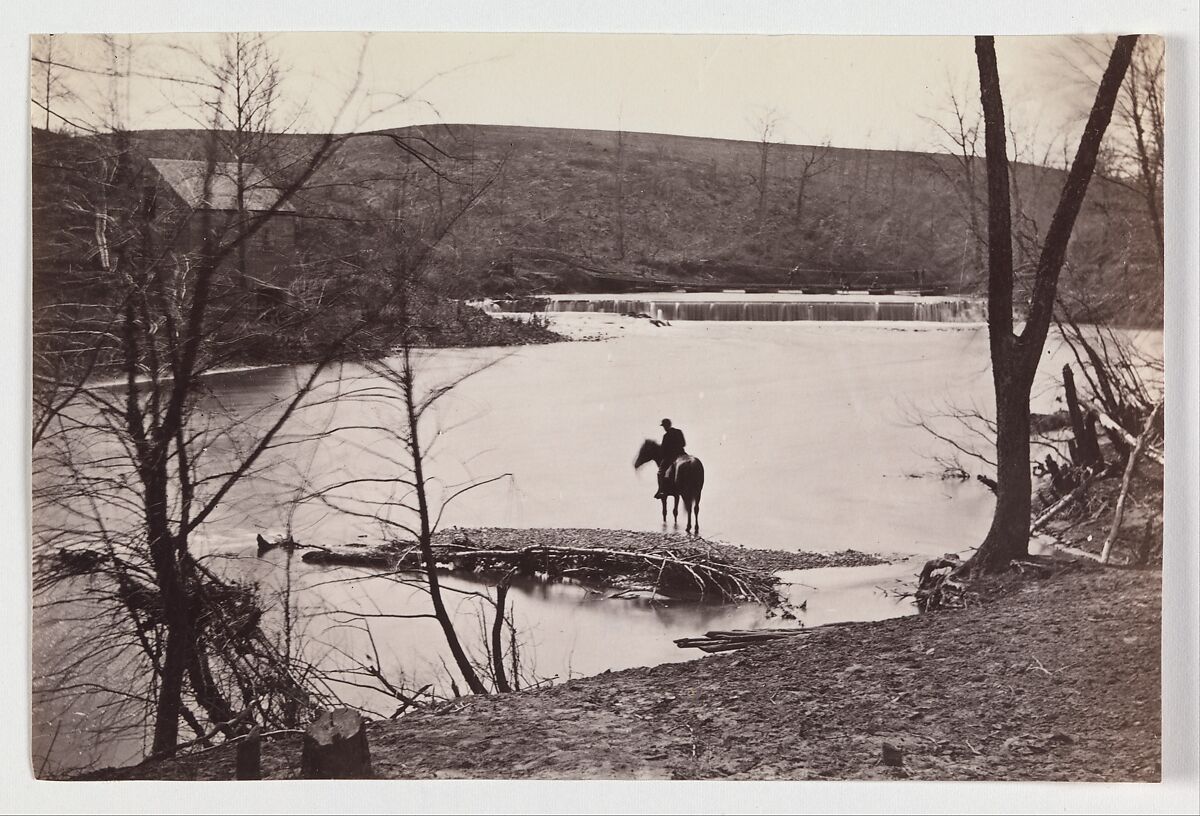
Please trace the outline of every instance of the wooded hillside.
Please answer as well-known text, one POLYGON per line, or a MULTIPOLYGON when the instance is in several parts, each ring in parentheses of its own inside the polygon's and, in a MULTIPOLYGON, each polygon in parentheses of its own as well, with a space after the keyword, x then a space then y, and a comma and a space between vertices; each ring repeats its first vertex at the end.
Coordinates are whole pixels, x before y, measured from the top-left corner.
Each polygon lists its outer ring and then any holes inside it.
MULTIPOLYGON (((375 239, 362 226, 364 210, 398 222, 479 196, 438 250, 437 275, 449 295, 466 296, 619 289, 622 285, 603 276, 703 282, 801 281, 866 283, 875 278, 910 282, 923 269, 922 281, 969 293, 982 291, 983 160, 945 154, 768 144, 653 134, 489 126, 451 125, 385 131, 348 138, 297 202, 311 226, 306 235, 326 248, 331 240, 358 246, 375 239), (968 185, 966 166, 973 167, 974 189, 968 185)), ((1155 261, 1150 224, 1133 196, 1118 183, 1095 180, 1074 237, 1064 282, 1068 290, 1088 290, 1105 315, 1127 324, 1159 325, 1162 313, 1162 280, 1155 261)), ((1035 244, 1047 224, 1063 179, 1061 170, 1013 163, 1014 216, 1026 244, 1035 244)), ((209 135, 203 131, 144 131, 133 134, 135 146, 150 157, 202 158, 209 135)), ((58 183, 36 164, 53 160, 69 137, 52 136, 60 148, 38 151, 46 132, 35 131, 34 203, 53 207, 58 183)), ((302 153, 315 137, 297 134, 280 141, 284 153, 302 153)), ((53 246, 53 235, 37 234, 35 247, 53 246)), ((280 155, 278 172, 286 174, 290 157, 280 155)), ((39 223, 52 232, 54 218, 43 218, 39 223)))

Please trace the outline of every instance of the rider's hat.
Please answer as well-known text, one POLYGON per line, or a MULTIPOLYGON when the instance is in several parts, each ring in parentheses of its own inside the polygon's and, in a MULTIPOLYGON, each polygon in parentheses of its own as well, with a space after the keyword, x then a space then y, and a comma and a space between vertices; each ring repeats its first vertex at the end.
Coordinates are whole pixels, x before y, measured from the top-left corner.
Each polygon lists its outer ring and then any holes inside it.
POLYGON ((664 427, 672 424, 670 419, 669 418, 665 418, 661 421, 660 425, 664 427))

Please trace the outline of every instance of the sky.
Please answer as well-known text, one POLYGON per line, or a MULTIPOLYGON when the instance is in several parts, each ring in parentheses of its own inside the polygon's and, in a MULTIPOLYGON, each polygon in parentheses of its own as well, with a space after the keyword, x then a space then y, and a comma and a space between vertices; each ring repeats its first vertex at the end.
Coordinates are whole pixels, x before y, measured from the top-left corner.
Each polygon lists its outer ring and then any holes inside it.
MULTIPOLYGON (((267 36, 286 69, 281 119, 302 130, 359 130, 438 122, 626 130, 736 139, 757 139, 766 120, 774 121, 772 140, 804 144, 828 141, 837 146, 921 150, 936 149, 945 143, 929 119, 946 120, 951 92, 973 105, 978 105, 973 41, 970 37, 742 35, 415 33, 281 33, 267 36), (350 107, 341 110, 361 66, 361 79, 350 107)), ((1042 143, 1079 128, 1094 90, 1067 67, 1062 56, 1076 47, 1066 37, 998 37, 997 50, 1009 116, 1042 143)), ((123 116, 133 128, 196 127, 195 89, 159 80, 136 79, 121 87, 131 101, 123 116)), ((221 35, 139 35, 115 38, 132 46, 134 73, 198 77, 203 74, 193 54, 214 54, 221 35)), ((95 121, 110 90, 108 78, 60 70, 78 98, 51 106, 74 121, 95 121)), ((54 60, 93 70, 107 71, 111 57, 94 34, 54 36, 54 60)), ((35 64, 31 73, 34 99, 43 99, 42 68, 35 64)), ((45 55, 46 40, 39 37, 31 43, 34 56, 45 55)), ((41 124, 45 113, 33 107, 33 123, 41 124)))

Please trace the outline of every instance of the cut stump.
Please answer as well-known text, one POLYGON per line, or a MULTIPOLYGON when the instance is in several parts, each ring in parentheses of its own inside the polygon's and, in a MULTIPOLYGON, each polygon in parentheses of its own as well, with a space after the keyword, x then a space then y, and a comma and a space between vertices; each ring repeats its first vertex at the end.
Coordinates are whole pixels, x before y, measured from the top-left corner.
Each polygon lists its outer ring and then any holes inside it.
POLYGON ((261 765, 261 733, 260 726, 255 725, 244 739, 238 743, 236 750, 236 779, 241 780, 262 780, 261 765))
POLYGON ((343 779, 372 778, 372 772, 365 722, 359 712, 343 708, 323 713, 307 728, 304 736, 301 763, 301 777, 311 779, 343 779))

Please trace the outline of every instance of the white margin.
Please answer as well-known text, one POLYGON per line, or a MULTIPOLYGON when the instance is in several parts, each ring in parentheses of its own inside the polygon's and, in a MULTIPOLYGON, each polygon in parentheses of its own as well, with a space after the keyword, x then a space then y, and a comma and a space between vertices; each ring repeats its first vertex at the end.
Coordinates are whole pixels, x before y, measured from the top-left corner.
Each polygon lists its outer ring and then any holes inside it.
POLYGON ((0 130, 7 160, 0 164, 1 235, 9 258, 2 274, 14 285, 3 299, 0 407, 4 537, 0 537, 0 597, 4 603, 0 642, 4 663, 0 694, 6 727, 0 731, 0 812, 474 812, 584 813, 965 812, 1197 812, 1200 774, 1197 764, 1198 606, 1200 530, 1197 327, 1200 316, 1200 217, 1198 213, 1197 0, 1000 0, 986 5, 962 0, 847 0, 831 3, 706 0, 515 1, 497 5, 481 0, 394 2, 293 0, 287 4, 231 0, 143 3, 132 0, 45 0, 6 5, 0 45, 4 110, 0 130), (206 31, 235 30, 357 30, 916 34, 1137 32, 1168 36, 1168 94, 1166 347, 1168 358, 1166 563, 1164 573, 1164 782, 1159 785, 854 782, 819 783, 519 782, 215 783, 50 783, 33 781, 29 757, 28 357, 29 283, 29 204, 28 33, 51 31, 206 31))

